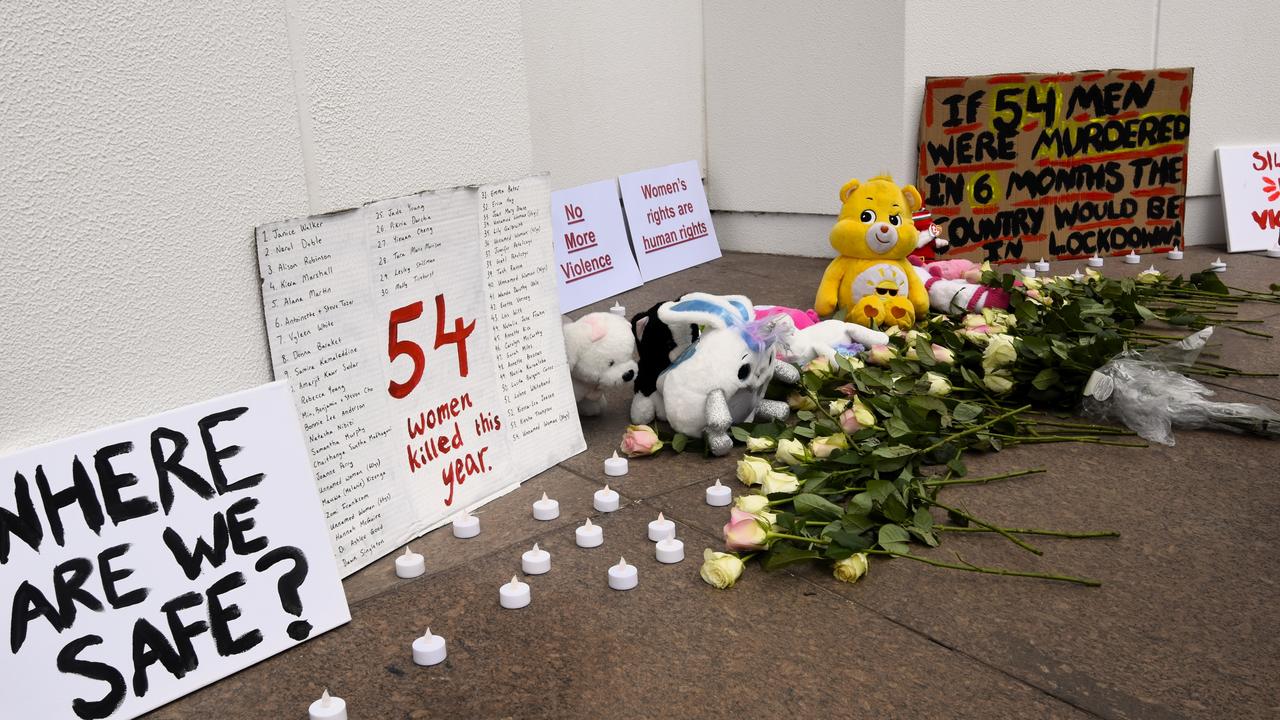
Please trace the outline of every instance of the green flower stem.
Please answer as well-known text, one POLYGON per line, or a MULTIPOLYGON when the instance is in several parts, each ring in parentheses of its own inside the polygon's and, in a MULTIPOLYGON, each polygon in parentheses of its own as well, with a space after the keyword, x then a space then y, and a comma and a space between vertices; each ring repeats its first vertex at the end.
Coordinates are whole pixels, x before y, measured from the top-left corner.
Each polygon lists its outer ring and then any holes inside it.
POLYGON ((1270 339, 1274 337, 1267 333, 1251 330, 1237 326, 1227 322, 1219 323, 1220 326, 1248 335, 1270 339))
POLYGON ((928 499, 927 502, 946 511, 999 534, 1012 542, 1016 545, 1038 556, 1043 556, 1043 552, 1034 546, 1018 538, 1005 529, 979 519, 962 510, 948 506, 939 502, 935 499, 928 499))
MULTIPOLYGON (((1101 538, 1120 537, 1120 533, 1115 531, 1069 532, 1035 529, 1004 528, 1010 533, 1078 539, 1091 538, 1101 538)), ((938 531, 983 533, 992 532, 989 528, 944 525, 935 525, 934 529, 938 531)))
POLYGON ((1028 410, 1033 406, 1025 405, 1020 407, 1006 412, 1001 415, 986 422, 957 433, 947 436, 935 443, 917 452, 918 455, 926 455, 944 445, 965 436, 979 432, 1001 421, 1019 414, 1028 410))
POLYGON ((815 538, 811 537, 794 535, 785 533, 770 532, 766 534, 766 541, 773 539, 791 540, 811 544, 815 544, 825 546, 831 542, 820 538, 815 538))
POLYGON ((1035 572, 1018 571, 1001 568, 983 567, 962 561, 964 564, 953 564, 907 553, 901 553, 885 550, 868 549, 861 552, 872 554, 906 558, 937 567, 987 574, 1044 579, 1079 584, 1091 587, 1100 587, 1102 583, 1088 578, 1035 572))
POLYGON ((983 484, 994 481, 999 480, 1021 477, 1035 474, 1046 473, 1045 467, 1012 472, 996 475, 973 478, 947 479, 922 482, 927 487, 935 487, 955 485, 960 485, 983 484))

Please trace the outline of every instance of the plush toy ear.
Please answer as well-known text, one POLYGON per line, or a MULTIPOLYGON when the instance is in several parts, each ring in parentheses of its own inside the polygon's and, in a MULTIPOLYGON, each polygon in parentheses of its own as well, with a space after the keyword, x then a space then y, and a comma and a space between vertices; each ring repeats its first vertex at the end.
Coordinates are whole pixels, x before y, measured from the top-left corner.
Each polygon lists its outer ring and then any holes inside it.
POLYGON ((596 313, 585 315, 581 320, 587 324, 589 331, 589 341, 593 343, 598 341, 607 334, 607 327, 600 317, 596 313))
POLYGON ((917 189, 912 185, 905 185, 902 190, 907 202, 909 209, 913 212, 920 209, 923 205, 922 198, 917 189))
POLYGON ((719 296, 706 293, 695 292, 686 294, 679 301, 664 303, 659 309, 658 318, 668 325, 684 323, 722 328, 746 324, 754 315, 750 301, 743 296, 719 296))
POLYGON ((839 195, 841 202, 846 202, 851 193, 855 191, 862 184, 859 180, 855 178, 844 184, 841 189, 839 195))
POLYGON ((637 341, 641 340, 649 322, 651 316, 647 314, 643 314, 633 319, 632 326, 633 334, 637 341))

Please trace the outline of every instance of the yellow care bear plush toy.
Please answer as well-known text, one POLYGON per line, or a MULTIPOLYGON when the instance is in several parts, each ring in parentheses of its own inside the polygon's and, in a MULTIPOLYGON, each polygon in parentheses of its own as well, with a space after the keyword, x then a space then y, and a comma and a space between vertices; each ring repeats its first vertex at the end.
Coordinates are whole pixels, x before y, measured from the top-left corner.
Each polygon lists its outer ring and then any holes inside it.
POLYGON ((846 320, 870 327, 910 326, 929 309, 929 298, 925 287, 906 259, 918 245, 919 233, 912 221, 912 213, 922 206, 922 197, 912 185, 899 187, 889 175, 879 175, 864 183, 853 178, 840 189, 842 209, 830 235, 831 246, 841 254, 827 266, 813 305, 820 316, 827 317, 838 307, 846 320))

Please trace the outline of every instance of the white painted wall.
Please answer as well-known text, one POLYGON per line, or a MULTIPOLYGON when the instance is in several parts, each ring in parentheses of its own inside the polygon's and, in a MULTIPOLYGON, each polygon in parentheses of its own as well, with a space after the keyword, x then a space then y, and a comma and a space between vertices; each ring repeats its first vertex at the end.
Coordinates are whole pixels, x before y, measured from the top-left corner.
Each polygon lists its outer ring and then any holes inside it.
POLYGON ((1214 153, 1218 145, 1280 140, 1280 73, 1269 60, 1275 45, 1267 30, 1280 25, 1280 3, 1263 0, 1216 4, 1187 0, 1075 0, 1069 3, 1027 2, 1023 0, 908 0, 904 3, 851 2, 807 3, 801 7, 705 0, 708 138, 711 198, 721 244, 730 249, 826 256, 832 254, 826 239, 837 205, 833 194, 845 179, 889 170, 898 178, 915 177, 914 151, 925 76, 1072 70, 1119 67, 1195 66, 1185 235, 1189 244, 1223 244, 1225 240, 1214 153), (897 61, 896 47, 908 48, 897 61), (750 211, 769 211, 763 218, 750 211))
POLYGON ((558 190, 638 170, 695 159, 707 171, 703 107, 702 10, 699 3, 686 0, 586 3, 563 0, 523 0, 523 23, 535 168, 550 171, 553 185, 558 190))
POLYGON ((271 380, 251 230, 254 225, 438 186, 477 182, 526 173, 532 156, 518 0, 477 3, 400 0, 207 4, 169 1, 137 5, 88 0, 75 6, 29 3, 7 8, 0 32, 0 168, 0 325, 4 332, 0 366, 6 389, 0 405, 0 453, 271 380))

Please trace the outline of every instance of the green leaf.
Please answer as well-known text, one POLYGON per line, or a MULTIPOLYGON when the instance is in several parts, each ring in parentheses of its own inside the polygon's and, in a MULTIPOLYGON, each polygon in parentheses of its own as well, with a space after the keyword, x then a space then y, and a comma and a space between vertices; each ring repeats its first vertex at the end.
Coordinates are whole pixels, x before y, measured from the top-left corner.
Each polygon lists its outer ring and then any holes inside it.
POLYGON ((808 422, 814 420, 814 412, 807 410, 799 410, 796 414, 797 419, 804 422, 808 422))
POLYGON ((745 443, 752 435, 745 429, 739 426, 733 426, 730 430, 732 437, 738 441, 745 443))
POLYGON ((1039 371, 1031 382, 1034 388, 1041 390, 1045 390, 1057 386, 1060 380, 1059 372, 1052 368, 1045 368, 1039 371))
POLYGON ((909 446, 900 444, 898 445, 886 445, 878 447, 870 453, 875 457, 890 459, 904 457, 915 453, 916 449, 909 446))
POLYGON ((900 526, 895 524, 887 524, 881 526, 878 532, 878 543, 882 548, 893 552, 904 553, 910 552, 907 543, 910 541, 910 535, 907 530, 900 526))
POLYGON ((842 518, 842 524, 858 535, 868 530, 875 528, 880 524, 864 513, 846 512, 842 518))
POLYGON ((921 365, 927 368, 931 368, 937 366, 937 361, 933 352, 930 342, 922 336, 916 338, 914 345, 916 351, 917 359, 921 365))
POLYGON ((763 556, 762 567, 767 571, 773 571, 798 562, 815 559, 820 559, 823 555, 817 550, 800 548, 786 543, 777 543, 763 556))
POLYGON ((883 502, 894 493, 896 489, 892 482, 880 479, 873 479, 867 482, 867 494, 876 502, 883 502))
POLYGON ((803 493, 793 497, 793 504, 796 514, 804 516, 811 516, 815 519, 838 518, 843 514, 843 510, 838 506, 822 497, 811 493, 803 493))
POLYGON ((926 507, 919 507, 915 512, 912 519, 912 525, 916 528, 925 531, 933 530, 934 520, 932 515, 926 507))
POLYGON ((689 438, 685 434, 677 433, 673 438, 671 443, 673 450, 679 453, 683 452, 687 445, 689 438))
POLYGON ((912 434, 912 429, 901 417, 895 416, 888 419, 885 424, 886 429, 890 436, 894 438, 899 438, 912 434))
POLYGON ((848 507, 850 511, 859 515, 866 515, 870 513, 873 505, 873 499, 869 493, 865 492, 861 492, 853 496, 849 502, 848 507))
POLYGON ((972 421, 982 415, 984 411, 982 407, 973 403, 961 402, 953 409, 952 414, 956 421, 963 423, 972 421))
POLYGON ((800 425, 796 425, 793 429, 793 433, 798 436, 809 438, 813 438, 816 435, 811 427, 800 425))
POLYGON ((845 530, 837 530, 829 535, 829 538, 833 544, 839 545, 854 552, 862 551, 870 547, 872 543, 865 535, 845 530))

